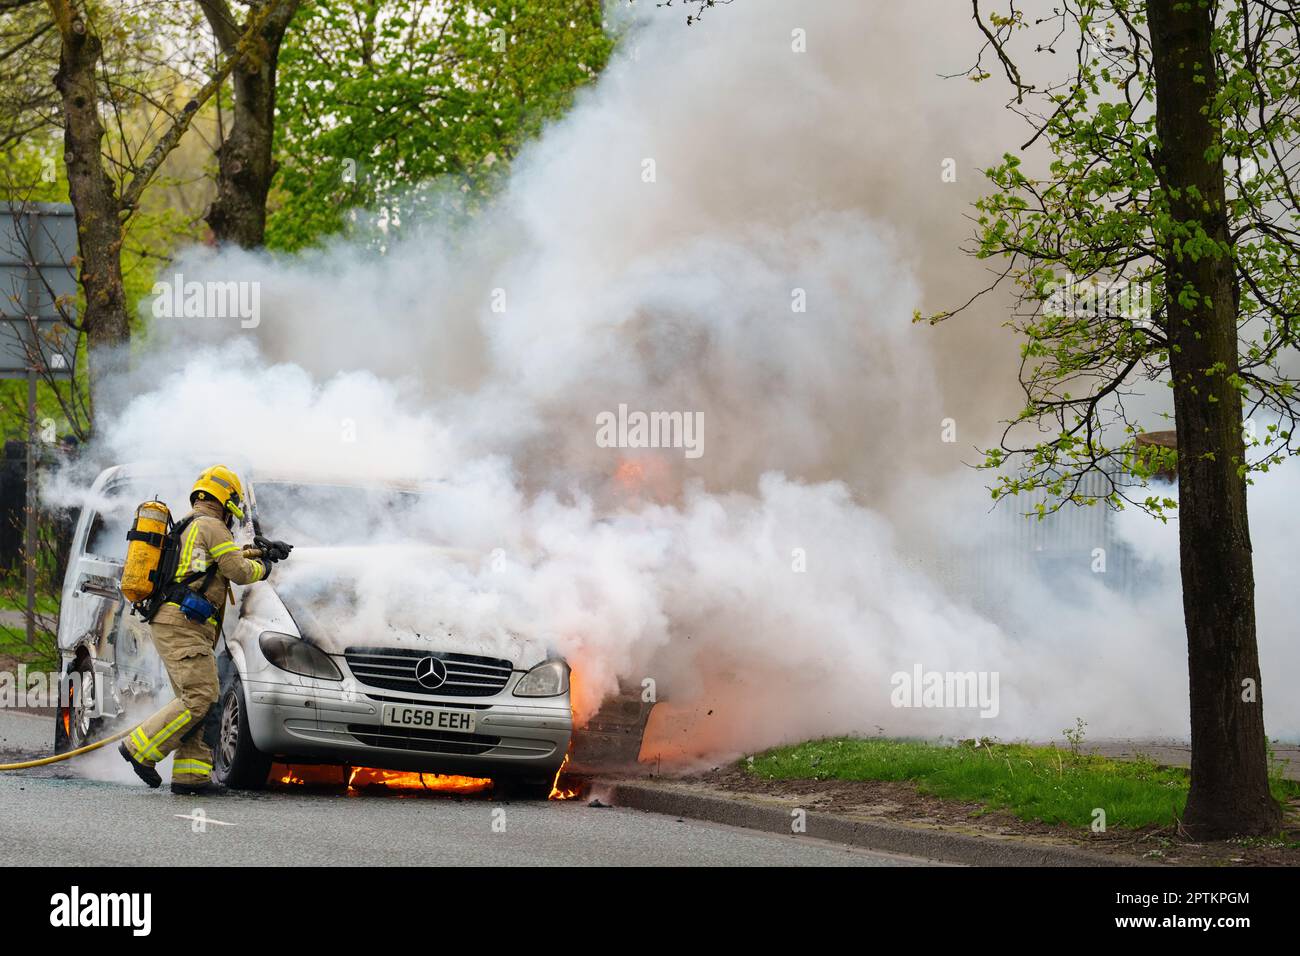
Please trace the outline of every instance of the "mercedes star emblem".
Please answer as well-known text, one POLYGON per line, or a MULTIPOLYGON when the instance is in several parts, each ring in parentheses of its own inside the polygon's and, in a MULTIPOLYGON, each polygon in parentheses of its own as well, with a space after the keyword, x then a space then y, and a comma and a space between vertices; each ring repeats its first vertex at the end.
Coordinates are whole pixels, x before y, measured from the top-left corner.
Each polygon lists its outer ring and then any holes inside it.
POLYGON ((418 661, 415 667, 415 678, 420 685, 427 689, 435 689, 441 686, 445 681, 447 676, 446 667, 442 661, 434 657, 425 657, 418 661))

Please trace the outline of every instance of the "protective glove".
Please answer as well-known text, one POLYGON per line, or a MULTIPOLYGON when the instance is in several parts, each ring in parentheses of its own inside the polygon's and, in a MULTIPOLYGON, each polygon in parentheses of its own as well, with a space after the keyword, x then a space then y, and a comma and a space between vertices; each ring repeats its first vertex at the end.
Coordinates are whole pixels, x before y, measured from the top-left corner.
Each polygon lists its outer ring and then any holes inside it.
POLYGON ((293 546, 285 542, 272 540, 259 535, 254 537, 254 543, 261 551, 264 557, 271 563, 286 559, 292 550, 293 546))

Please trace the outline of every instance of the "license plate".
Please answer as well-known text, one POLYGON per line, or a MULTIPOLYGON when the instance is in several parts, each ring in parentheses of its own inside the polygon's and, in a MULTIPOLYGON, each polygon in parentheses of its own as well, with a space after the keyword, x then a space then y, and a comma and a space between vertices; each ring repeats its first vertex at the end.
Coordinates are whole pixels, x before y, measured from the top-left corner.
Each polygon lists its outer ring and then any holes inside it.
POLYGON ((381 722, 385 725, 422 729, 469 733, 474 733, 474 713, 470 711, 461 711, 389 704, 384 706, 381 722))

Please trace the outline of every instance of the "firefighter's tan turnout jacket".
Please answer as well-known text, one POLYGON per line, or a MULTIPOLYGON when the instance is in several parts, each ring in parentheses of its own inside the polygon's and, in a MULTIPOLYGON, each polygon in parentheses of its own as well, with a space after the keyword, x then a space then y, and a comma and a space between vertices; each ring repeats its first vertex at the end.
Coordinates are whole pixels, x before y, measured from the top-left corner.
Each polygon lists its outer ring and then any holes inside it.
MULTIPOLYGON (((190 574, 207 570, 211 562, 216 562, 217 569, 203 595, 218 609, 217 615, 208 621, 207 625, 217 625, 230 594, 229 583, 244 585, 265 579, 268 566, 262 560, 246 558, 223 521, 221 507, 216 502, 200 499, 194 503, 193 520, 184 528, 179 540, 180 550, 175 580, 180 581, 190 574)), ((207 630, 204 624, 187 619, 174 601, 168 601, 160 608, 153 621, 164 624, 174 624, 207 630)), ((216 633, 211 631, 210 638, 215 644, 216 633)), ((197 588, 202 581, 190 584, 190 588, 197 588)))

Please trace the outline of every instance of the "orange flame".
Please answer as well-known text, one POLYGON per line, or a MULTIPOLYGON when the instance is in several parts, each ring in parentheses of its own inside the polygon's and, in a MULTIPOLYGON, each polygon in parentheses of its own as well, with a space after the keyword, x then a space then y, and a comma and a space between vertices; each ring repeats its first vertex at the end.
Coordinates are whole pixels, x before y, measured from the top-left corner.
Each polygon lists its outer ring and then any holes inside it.
POLYGON ((346 783, 345 768, 326 765, 289 765, 276 763, 272 767, 270 778, 275 783, 297 786, 341 786, 346 783))
POLYGON ((556 773, 548 799, 560 801, 574 799, 579 796, 580 788, 576 786, 569 786, 566 781, 566 786, 562 787, 560 783, 561 777, 569 762, 569 756, 567 753, 561 766, 556 773))
POLYGON ((673 498, 677 484, 672 465, 665 458, 651 455, 642 455, 634 457, 622 457, 611 476, 628 503, 647 501, 665 503, 673 498))
POLYGON ((348 787, 357 788, 375 786, 401 790, 428 790, 444 792, 471 793, 481 792, 492 787, 491 779, 452 775, 390 771, 371 768, 358 767, 353 769, 348 782, 348 787))
POLYGON ((631 459, 623 459, 616 468, 614 476, 616 481, 629 490, 635 490, 643 483, 645 476, 645 468, 642 462, 631 459))
MULTIPOLYGON (((560 801, 574 799, 579 796, 580 788, 576 786, 561 786, 561 777, 569 763, 572 752, 572 742, 570 748, 556 772, 548 799, 560 801)), ((571 705, 571 714, 576 727, 576 707, 574 703, 577 693, 577 685, 574 672, 571 667, 569 677, 569 685, 571 705)))
POLYGON ((357 790, 374 787, 395 790, 408 790, 465 793, 481 792, 491 787, 491 779, 439 774, 394 771, 365 767, 346 768, 324 765, 291 765, 275 764, 270 779, 283 785, 298 786, 343 786, 357 790))

